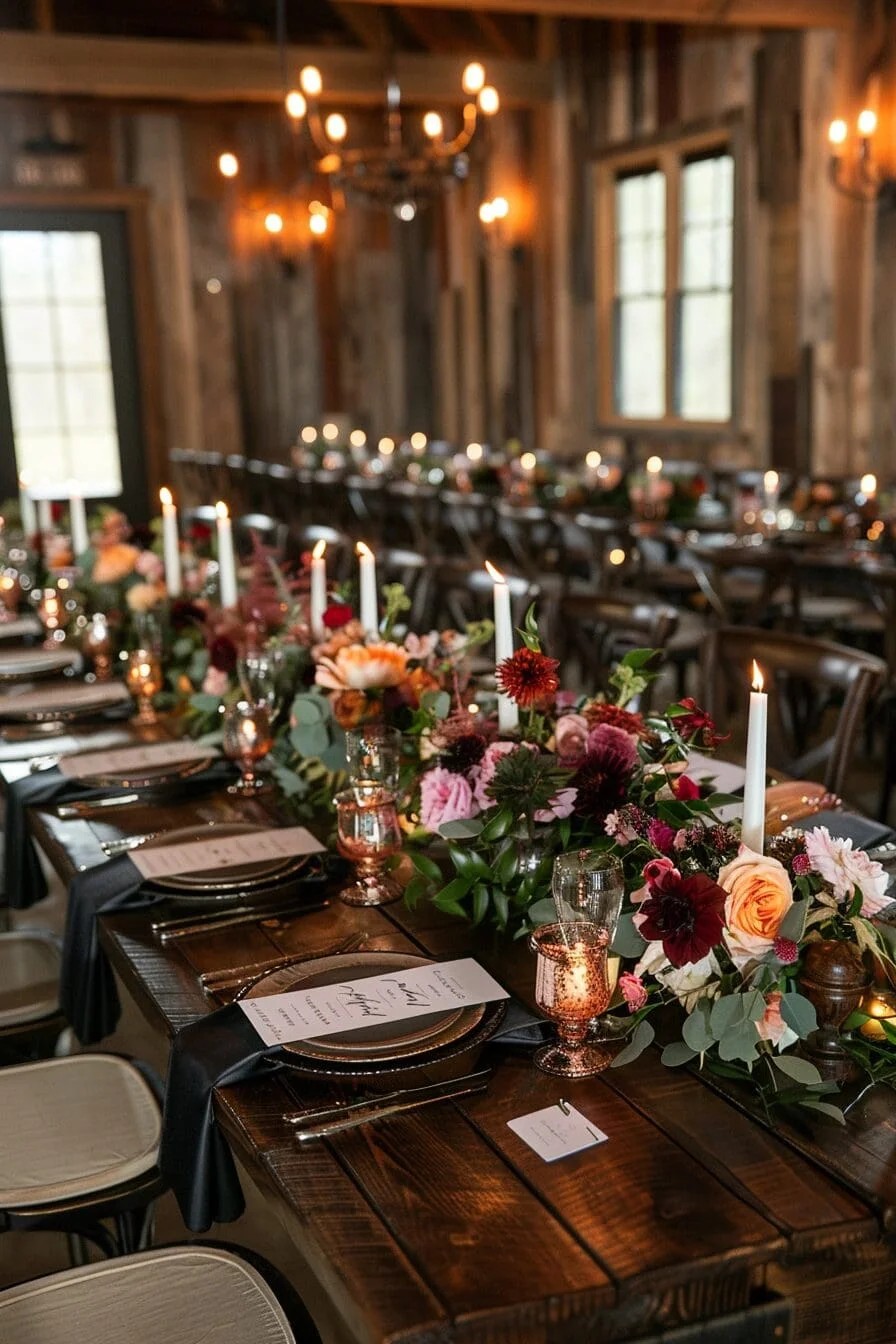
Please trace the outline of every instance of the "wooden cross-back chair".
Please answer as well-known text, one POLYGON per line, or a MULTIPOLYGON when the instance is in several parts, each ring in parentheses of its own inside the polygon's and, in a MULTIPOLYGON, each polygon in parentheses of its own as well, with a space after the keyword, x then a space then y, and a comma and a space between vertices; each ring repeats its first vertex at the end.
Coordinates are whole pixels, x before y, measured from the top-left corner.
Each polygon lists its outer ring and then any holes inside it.
MULTIPOLYGON (((678 626, 678 614, 672 606, 638 595, 608 594, 576 594, 565 597, 560 605, 559 638, 564 641, 562 649, 578 661, 583 687, 592 692, 605 686, 608 674, 626 653, 636 648, 650 648, 657 651, 657 671, 669 641, 678 626)), ((639 710, 643 713, 651 712, 653 686, 652 682, 640 698, 639 710)))
POLYGON ((768 765, 780 768, 793 777, 818 779, 832 793, 841 794, 854 748, 861 738, 865 715, 886 681, 887 668, 882 659, 844 646, 803 636, 740 626, 722 626, 709 631, 704 645, 702 697, 705 707, 724 731, 732 704, 737 712, 746 706, 754 658, 761 668, 769 695, 768 765))

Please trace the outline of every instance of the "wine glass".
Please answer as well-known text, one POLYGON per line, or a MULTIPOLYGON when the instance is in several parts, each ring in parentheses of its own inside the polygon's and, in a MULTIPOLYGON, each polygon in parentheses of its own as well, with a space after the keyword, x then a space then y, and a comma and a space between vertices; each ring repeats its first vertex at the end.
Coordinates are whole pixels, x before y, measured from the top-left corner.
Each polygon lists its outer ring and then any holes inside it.
POLYGON ((271 648, 264 651, 248 654, 239 660, 237 666, 238 680, 247 700, 251 703, 265 706, 271 719, 275 717, 278 709, 282 691, 282 675, 285 662, 285 657, 282 649, 271 648))
POLYGON ((160 660, 154 651, 144 648, 139 648, 132 651, 128 657, 125 677, 128 688, 137 701, 136 723, 143 725, 153 725, 159 720, 153 705, 153 697, 163 688, 163 681, 160 660))
POLYGON ((339 897, 344 903, 355 906, 370 906, 387 904, 400 898, 402 890, 386 871, 389 862, 402 848, 402 837, 394 792, 377 784, 365 783, 339 793, 335 797, 337 817, 337 846, 340 853, 355 864, 356 881, 339 891, 339 897))
MULTIPOLYGON (((607 929, 609 945, 615 935, 625 890, 623 867, 614 855, 594 849, 584 849, 559 855, 555 860, 552 878, 552 892, 559 921, 589 921, 607 929)), ((611 1040, 625 1034, 629 1027, 625 1020, 608 1016, 592 1023, 592 1039, 611 1040)), ((607 953, 607 976, 611 997, 615 990, 620 968, 620 958, 607 953)))
POLYGON ((348 773, 353 784, 377 784, 393 792, 397 791, 399 784, 402 744, 402 735, 399 730, 382 724, 374 723, 346 731, 346 753, 348 773))
POLYGON ((557 1025, 557 1041, 540 1047, 534 1056, 534 1062, 543 1071, 569 1078, 592 1076, 604 1070, 612 1060, 612 1051, 587 1041, 591 1020, 602 1014, 609 1004, 610 992, 607 976, 607 949, 609 938, 606 928, 590 922, 577 920, 546 925, 535 930, 530 937, 530 947, 537 954, 536 1002, 541 1011, 557 1025))
POLYGON ((239 765, 242 777, 228 788, 228 792, 243 795, 251 795, 265 787, 266 781, 259 777, 255 767, 271 750, 274 740, 268 711, 265 705, 241 700, 225 709, 223 725, 223 751, 228 758, 239 765))
POLYGON ((112 674, 112 639, 109 625, 105 614, 97 612, 92 618, 84 631, 82 638, 82 650, 92 659, 96 681, 108 681, 112 674))

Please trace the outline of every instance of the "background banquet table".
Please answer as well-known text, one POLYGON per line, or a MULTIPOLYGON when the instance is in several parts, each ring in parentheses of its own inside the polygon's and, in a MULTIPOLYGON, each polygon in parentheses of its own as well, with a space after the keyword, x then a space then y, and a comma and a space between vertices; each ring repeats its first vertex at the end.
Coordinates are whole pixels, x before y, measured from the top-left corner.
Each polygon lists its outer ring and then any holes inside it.
MULTIPOLYGON (((894 1260, 886 1239, 896 1213, 896 1176, 890 1171, 892 1094, 882 1089, 864 1099, 845 1131, 821 1122, 814 1131, 773 1134, 696 1076, 663 1068, 656 1052, 602 1078, 561 1083, 536 1072, 525 1053, 489 1051, 496 1072, 486 1094, 366 1127, 301 1149, 281 1115, 327 1096, 323 1085, 277 1074, 218 1091, 216 1111, 242 1166, 289 1232, 296 1259, 284 1268, 308 1302, 327 1340, 648 1340, 661 1329, 682 1328, 681 1340, 772 1341, 791 1337, 815 1343, 847 1337, 862 1344, 889 1338, 894 1260), (608 1143, 554 1164, 542 1163, 507 1127, 508 1120, 556 1102, 563 1095, 609 1136, 608 1143)), ((368 946, 454 957, 471 951, 522 999, 531 999, 535 968, 524 946, 500 944, 429 908, 352 910, 335 901, 323 912, 212 931, 162 947, 150 929, 157 910, 103 917, 102 939, 124 988, 162 1041, 212 1007, 198 985, 198 972, 259 960, 276 950, 312 952, 355 930, 368 934, 368 946)), ((59 820, 51 810, 32 810, 31 831, 63 880, 102 859, 101 840, 211 820, 271 818, 263 803, 239 804, 222 793, 112 810, 101 820, 59 820)), ((6 784, 28 767, 18 762, 1 767, 6 784)))

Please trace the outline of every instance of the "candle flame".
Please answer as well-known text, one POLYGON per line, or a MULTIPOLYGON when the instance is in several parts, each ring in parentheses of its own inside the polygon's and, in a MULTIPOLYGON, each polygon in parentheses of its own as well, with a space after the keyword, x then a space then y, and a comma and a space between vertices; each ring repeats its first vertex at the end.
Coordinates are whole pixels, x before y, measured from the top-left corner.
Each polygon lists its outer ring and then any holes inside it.
POLYGON ((489 575, 494 582, 502 584, 506 583, 503 575, 490 561, 486 560, 485 563, 485 567, 489 575))
POLYGON ((226 503, 222 501, 218 501, 215 506, 215 509, 218 519, 225 519, 229 517, 229 511, 226 503))
POLYGON ((759 692, 764 691, 764 677, 757 663, 754 658, 752 665, 752 690, 759 692))
POLYGON ((172 492, 166 487, 162 487, 159 492, 160 503, 164 506, 169 506, 173 504, 173 499, 172 492))
POLYGON ((764 486, 766 490, 770 492, 777 489, 779 484, 779 473, 772 469, 765 472, 764 477, 764 486))
POLYGON ((356 554, 359 556, 366 556, 368 557, 372 555, 370 548, 362 541, 358 541, 356 545, 356 554))
POLYGON ((326 550, 326 541, 321 538, 315 545, 312 551, 313 558, 318 560, 323 558, 326 550))

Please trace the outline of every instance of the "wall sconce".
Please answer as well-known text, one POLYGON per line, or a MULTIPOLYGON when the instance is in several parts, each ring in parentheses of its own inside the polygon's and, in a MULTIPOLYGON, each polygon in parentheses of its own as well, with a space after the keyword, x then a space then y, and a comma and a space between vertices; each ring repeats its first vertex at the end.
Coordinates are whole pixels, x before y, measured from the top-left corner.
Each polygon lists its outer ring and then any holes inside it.
POLYGON ((876 163, 873 151, 872 141, 878 126, 877 114, 870 108, 864 108, 859 114, 856 124, 858 144, 855 150, 850 156, 851 162, 847 162, 847 150, 849 138, 849 126, 843 118, 837 118, 831 122, 828 131, 828 140, 830 151, 828 170, 830 181, 837 190, 851 199, 871 203, 878 198, 887 181, 876 163))

